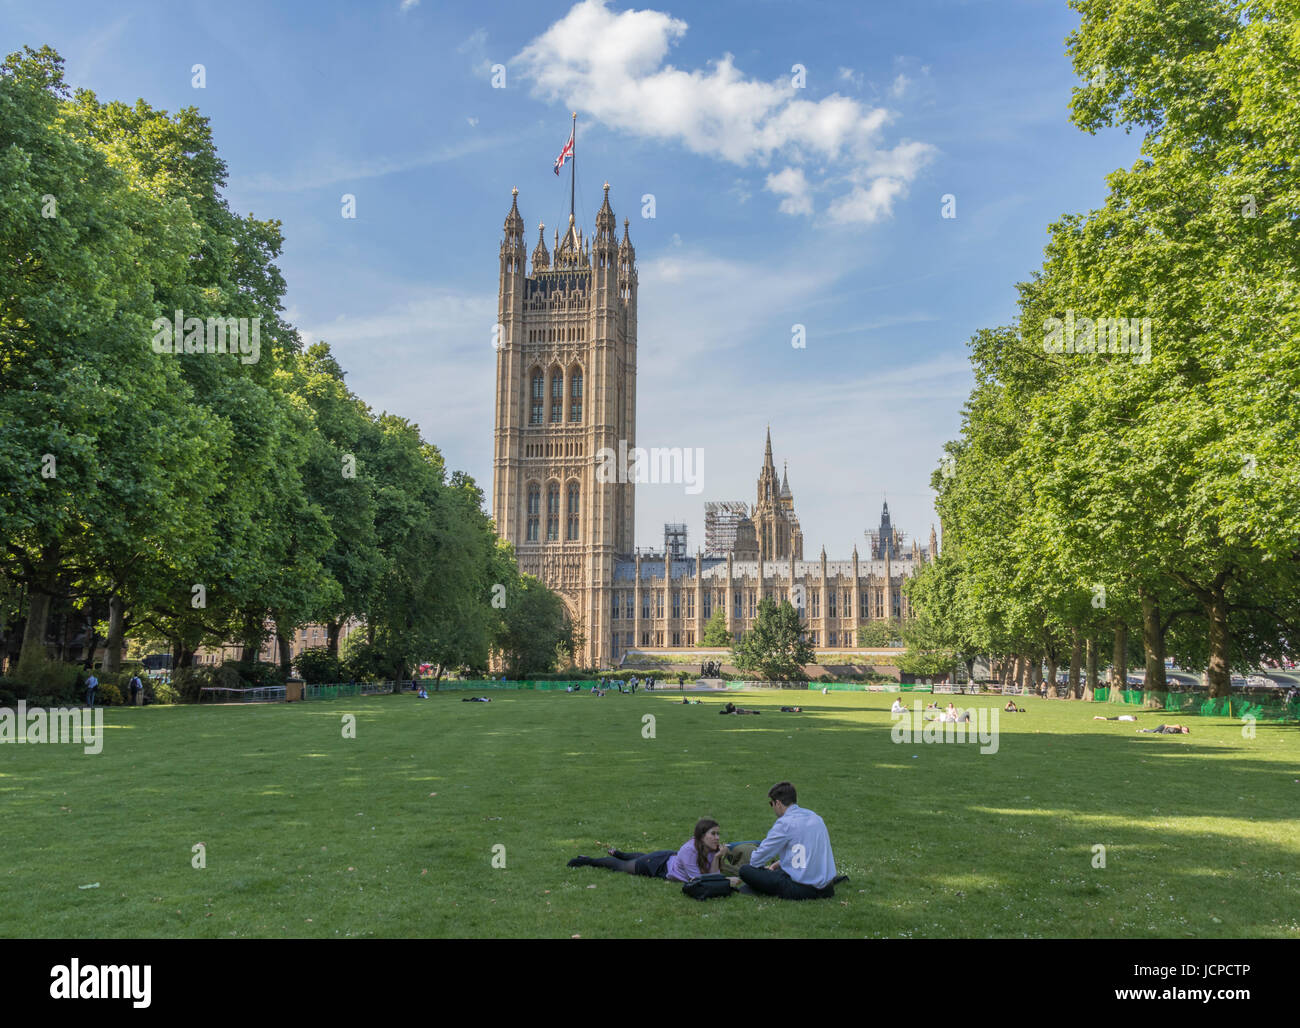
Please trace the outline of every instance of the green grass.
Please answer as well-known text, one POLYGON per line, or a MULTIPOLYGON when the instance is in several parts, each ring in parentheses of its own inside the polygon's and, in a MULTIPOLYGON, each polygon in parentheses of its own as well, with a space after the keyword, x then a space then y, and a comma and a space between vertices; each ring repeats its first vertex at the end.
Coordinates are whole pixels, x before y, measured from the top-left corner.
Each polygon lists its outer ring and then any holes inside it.
MULTIPOLYGON (((982 755, 978 745, 893 744, 887 694, 766 693, 743 698, 763 716, 719 718, 720 697, 685 707, 663 696, 498 692, 490 705, 461 703, 462 694, 380 697, 287 705, 110 709, 100 756, 69 745, 0 745, 0 804, 4 825, 0 888, 0 935, 14 937, 656 936, 661 937, 829 936, 1300 937, 1300 731, 1260 724, 1252 741, 1228 718, 1191 718, 1191 736, 1136 736, 1133 724, 1091 721, 1107 705, 1028 700, 1029 714, 1002 716, 998 753, 982 755), (765 791, 783 777, 796 783, 802 803, 826 819, 839 869, 853 876, 831 901, 794 903, 744 896, 698 904, 671 883, 564 865, 573 854, 679 847, 700 815, 717 818, 727 839, 760 838, 772 822, 765 791), (192 868, 192 846, 205 843, 207 868, 192 868), (356 715, 356 739, 342 738, 342 715, 356 715), (645 713, 656 715, 656 738, 641 737, 645 713), (1095 844, 1106 846, 1106 869, 1092 868, 1095 844), (492 868, 493 846, 505 846, 506 868, 492 868), (804 702, 804 716, 775 712, 788 702, 804 702)), ((1163 719, 1139 712, 1139 726, 1163 719)))

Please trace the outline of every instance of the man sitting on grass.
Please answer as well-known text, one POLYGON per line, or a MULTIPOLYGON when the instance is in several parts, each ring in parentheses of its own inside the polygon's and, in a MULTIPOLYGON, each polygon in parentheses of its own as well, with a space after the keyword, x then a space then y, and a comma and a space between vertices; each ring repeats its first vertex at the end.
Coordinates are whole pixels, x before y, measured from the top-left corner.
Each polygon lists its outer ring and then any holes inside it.
POLYGON ((837 879, 835 866, 825 823, 815 813, 797 806, 795 786, 783 780, 769 790, 769 804, 779 817, 753 854, 749 864, 740 868, 740 877, 754 892, 797 900, 832 897, 837 879), (766 869, 762 865, 768 860, 774 860, 766 869))

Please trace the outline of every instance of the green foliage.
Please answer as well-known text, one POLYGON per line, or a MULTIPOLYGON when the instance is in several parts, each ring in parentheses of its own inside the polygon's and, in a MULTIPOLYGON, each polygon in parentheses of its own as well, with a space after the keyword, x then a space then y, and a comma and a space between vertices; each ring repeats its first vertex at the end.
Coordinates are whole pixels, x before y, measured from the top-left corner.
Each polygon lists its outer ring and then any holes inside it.
POLYGON ((84 700, 82 669, 79 665, 51 661, 39 655, 21 660, 6 679, 0 679, 5 689, 12 691, 17 698, 27 698, 35 696, 53 697, 59 704, 84 700))
POLYGON ((807 680, 804 665, 814 662, 815 655, 812 646, 806 641, 798 611, 785 599, 778 607, 774 601, 765 598, 760 602, 755 620, 735 648, 734 665, 741 671, 758 674, 768 680, 807 680))
POLYGON ((539 580, 529 575, 521 575, 517 587, 507 592, 503 627, 497 640, 510 678, 523 679, 537 673, 550 672, 564 657, 572 655, 576 648, 575 629, 563 600, 539 580))
POLYGON ((123 692, 118 686, 110 682, 101 681, 95 691, 95 703, 99 706, 122 706, 126 703, 123 692))
POLYGON ((733 642, 732 634, 727 630, 725 613, 721 607, 716 607, 706 625, 698 644, 701 647, 719 648, 731 646, 733 642))
POLYGON ((883 648, 896 646, 902 638, 902 628, 895 618, 869 621, 859 627, 857 644, 862 647, 873 648, 883 648))
MULTIPOLYGON (((221 665, 214 666, 214 672, 224 670, 239 679, 233 685, 250 688, 279 686, 285 684, 285 675, 279 664, 247 658, 239 661, 227 660, 221 665)), ((220 682, 215 680, 204 684, 223 685, 230 683, 229 677, 223 675, 220 682)))
POLYGON ((293 666, 300 678, 309 683, 331 683, 340 681, 342 674, 342 662, 325 648, 312 648, 301 651, 293 662, 293 666))
POLYGON ((204 665, 180 669, 172 675, 172 688, 183 703, 199 703, 202 688, 247 688, 251 684, 242 678, 232 662, 221 665, 204 665))
POLYGON ((1228 671, 1292 649, 1300 606, 1300 510, 1293 501, 1300 483, 1296 396, 1300 393, 1300 293, 1292 282, 1300 253, 1294 213, 1300 203, 1300 162, 1294 161, 1300 106, 1289 86, 1300 64, 1293 6, 1277 0, 1074 0, 1082 21, 1067 43, 1082 85, 1072 98, 1072 118, 1086 132, 1113 125, 1145 130, 1140 160, 1111 174, 1103 207, 1052 224, 1043 269, 1022 286, 1017 324, 980 332, 970 341, 976 385, 965 408, 962 440, 949 445, 945 473, 934 478, 944 530, 944 557, 912 586, 913 605, 927 621, 917 659, 949 650, 963 660, 979 650, 1066 662, 1076 638, 1108 637, 1121 626, 1142 643, 1149 677, 1156 682, 1167 651, 1185 665, 1208 663, 1213 693, 1228 692, 1228 671), (1148 319, 1126 350, 1110 321, 1148 319))
POLYGON ((146 683, 146 688, 152 691, 155 703, 163 705, 181 703, 180 693, 170 684, 161 680, 155 680, 146 683))

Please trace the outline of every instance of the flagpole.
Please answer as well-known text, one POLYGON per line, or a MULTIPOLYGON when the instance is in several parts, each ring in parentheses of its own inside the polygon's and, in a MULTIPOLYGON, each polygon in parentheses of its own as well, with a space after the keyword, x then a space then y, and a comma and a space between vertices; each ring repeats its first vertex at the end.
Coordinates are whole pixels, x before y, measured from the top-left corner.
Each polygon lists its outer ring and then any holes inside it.
POLYGON ((573 120, 572 131, 572 137, 574 142, 573 153, 570 158, 571 168, 571 198, 570 225, 574 224, 574 186, 576 175, 576 110, 572 115, 573 120))

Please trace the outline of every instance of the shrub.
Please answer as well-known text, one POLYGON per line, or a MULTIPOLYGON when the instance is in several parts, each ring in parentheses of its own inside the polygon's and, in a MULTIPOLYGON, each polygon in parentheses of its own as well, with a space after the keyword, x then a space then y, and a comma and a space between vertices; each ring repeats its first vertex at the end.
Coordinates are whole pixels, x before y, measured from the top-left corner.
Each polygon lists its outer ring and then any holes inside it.
POLYGON ((99 706, 125 705, 122 691, 114 683, 101 681, 95 691, 95 704, 99 706))
POLYGON ((154 702, 160 704, 174 704, 180 702, 180 696, 176 689, 169 683, 160 680, 156 680, 150 683, 146 680, 146 689, 150 688, 151 683, 154 702))
POLYGON ((293 661, 293 667, 301 678, 308 683, 331 683, 341 681, 342 667, 340 660, 323 647, 303 650, 293 661))
POLYGON ((17 701, 16 695, 9 688, 0 687, 0 707, 16 707, 17 701))
POLYGON ((219 676, 221 680, 214 680, 204 684, 252 688, 284 685, 285 677, 278 664, 252 660, 227 661, 218 667, 208 666, 210 671, 227 671, 234 674, 240 681, 232 682, 227 680, 227 676, 219 676))
POLYGON ((37 658, 18 665, 7 679, 6 686, 19 698, 27 698, 30 702, 35 696, 53 697, 57 705, 78 699, 79 686, 83 684, 81 678, 82 670, 80 666, 37 658))
POLYGON ((173 675, 173 691, 178 693, 181 702, 191 703, 198 702, 203 687, 244 688, 244 683, 237 671, 228 664, 216 666, 209 665, 180 669, 173 675))

